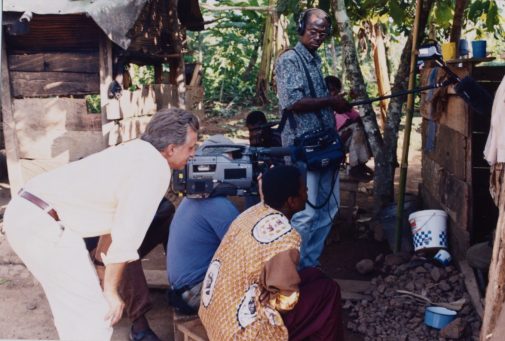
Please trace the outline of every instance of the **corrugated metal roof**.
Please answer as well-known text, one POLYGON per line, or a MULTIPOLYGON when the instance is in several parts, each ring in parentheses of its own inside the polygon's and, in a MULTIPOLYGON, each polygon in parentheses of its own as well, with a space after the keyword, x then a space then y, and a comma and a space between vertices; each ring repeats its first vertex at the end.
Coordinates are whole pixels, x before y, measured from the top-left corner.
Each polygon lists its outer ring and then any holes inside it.
POLYGON ((3 0, 3 12, 25 12, 27 11, 38 14, 80 14, 84 13, 90 16, 112 41, 126 50, 132 41, 126 35, 135 23, 141 12, 148 0, 3 0))

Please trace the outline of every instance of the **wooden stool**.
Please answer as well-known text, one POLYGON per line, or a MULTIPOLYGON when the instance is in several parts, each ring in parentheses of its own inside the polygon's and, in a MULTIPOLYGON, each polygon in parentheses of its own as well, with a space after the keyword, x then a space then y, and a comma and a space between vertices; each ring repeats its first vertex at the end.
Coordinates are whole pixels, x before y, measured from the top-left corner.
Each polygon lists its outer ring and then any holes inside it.
POLYGON ((197 315, 186 315, 178 314, 174 311, 173 317, 174 335, 174 341, 208 341, 208 338, 205 329, 197 315))

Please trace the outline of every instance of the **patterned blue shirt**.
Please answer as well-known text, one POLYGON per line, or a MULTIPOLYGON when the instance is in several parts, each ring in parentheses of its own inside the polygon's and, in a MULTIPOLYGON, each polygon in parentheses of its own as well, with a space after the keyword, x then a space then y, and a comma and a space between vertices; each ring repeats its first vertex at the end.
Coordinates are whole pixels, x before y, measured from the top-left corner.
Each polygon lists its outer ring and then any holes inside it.
MULTIPOLYGON (((309 84, 306 73, 303 67, 302 63, 304 63, 311 77, 315 92, 316 97, 326 97, 329 95, 321 70, 321 59, 316 53, 312 54, 299 41, 294 48, 301 56, 301 58, 294 50, 288 50, 280 56, 277 62, 275 70, 277 87, 277 95, 279 100, 280 116, 283 110, 305 97, 313 97, 310 92, 309 84)), ((293 132, 288 120, 282 132, 282 141, 284 146, 293 144, 293 139, 306 132, 321 129, 321 124, 315 112, 294 113, 296 124, 296 128, 293 132)), ((320 110, 321 115, 325 128, 331 127, 335 127, 335 120, 332 109, 329 107, 320 110)))

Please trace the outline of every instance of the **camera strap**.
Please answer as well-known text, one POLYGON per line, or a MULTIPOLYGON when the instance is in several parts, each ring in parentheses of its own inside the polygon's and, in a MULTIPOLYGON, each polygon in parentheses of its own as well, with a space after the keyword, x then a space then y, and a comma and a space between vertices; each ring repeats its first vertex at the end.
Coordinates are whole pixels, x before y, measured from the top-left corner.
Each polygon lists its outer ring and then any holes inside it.
MULTIPOLYGON (((333 175, 332 178, 330 190, 327 197, 319 204, 310 202, 311 201, 307 200, 307 204, 314 209, 321 209, 327 205, 333 195, 333 189, 336 183, 338 176, 338 166, 337 169, 333 175)), ((297 57, 303 68, 306 75, 310 93, 310 97, 317 98, 315 89, 310 73, 305 64, 302 55, 295 49, 291 49, 296 53, 297 57)), ((282 114, 281 121, 278 128, 281 133, 283 130, 287 120, 289 120, 291 128, 296 132, 296 123, 293 111, 287 110, 283 110, 282 114)), ((321 126, 321 130, 325 129, 324 121, 323 121, 320 109, 314 112, 319 121, 321 126)))
MULTIPOLYGON (((304 61, 302 56, 297 50, 293 48, 294 49, 290 49, 295 52, 299 61, 303 68, 307 79, 310 93, 310 97, 317 98, 315 89, 310 73, 307 68, 304 61)), ((296 131, 297 123, 294 117, 294 113, 290 110, 284 109, 282 115, 280 123, 278 129, 281 133, 287 121, 289 120, 289 123, 292 130, 296 131)), ((320 110, 316 110, 315 114, 319 121, 322 129, 324 129, 324 122, 322 118, 320 110)))
MULTIPOLYGON (((306 66, 302 56, 296 49, 292 49, 297 55, 297 56, 300 61, 305 72, 309 87, 310 95, 310 97, 314 98, 318 98, 317 97, 314 85, 309 71, 306 66)), ((315 113, 321 125, 321 129, 324 129, 324 123, 321 114, 320 109, 316 111, 315 112, 315 113)))

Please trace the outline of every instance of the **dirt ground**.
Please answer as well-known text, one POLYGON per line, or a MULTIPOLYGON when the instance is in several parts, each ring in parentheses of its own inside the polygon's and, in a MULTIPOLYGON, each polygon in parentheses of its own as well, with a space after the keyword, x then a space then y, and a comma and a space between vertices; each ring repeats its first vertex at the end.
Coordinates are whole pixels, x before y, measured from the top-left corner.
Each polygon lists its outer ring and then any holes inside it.
MULTIPOLYGON (((57 339, 57 334, 53 324, 50 310, 45 296, 41 287, 10 248, 2 232, 0 234, 0 339, 33 339, 46 340, 57 339)), ((370 276, 359 275, 355 270, 354 265, 363 258, 373 258, 377 255, 389 252, 387 244, 376 242, 368 238, 360 238, 358 233, 342 234, 338 231, 346 228, 345 222, 339 222, 336 226, 329 239, 322 260, 322 267, 324 271, 334 278, 349 279, 370 279, 370 276)), ((151 295, 154 307, 148 314, 148 318, 154 331, 164 340, 173 340, 172 311, 168 306, 163 291, 159 290, 152 290, 151 295)), ((420 149, 421 145, 419 133, 420 119, 416 118, 411 142, 407 192, 416 193, 420 179, 420 149)), ((371 212, 372 208, 371 191, 372 183, 361 187, 357 198, 359 206, 363 213, 371 212)), ((144 261, 145 268, 158 269, 164 269, 164 256, 160 247, 154 250, 144 261)), ((128 340, 130 324, 124 317, 114 329, 113 340, 128 340)), ((6 205, 10 199, 10 191, 7 183, 3 181, 0 185, 0 214, 3 214, 6 205)), ((362 336, 350 334, 346 335, 346 340, 363 340, 362 336)), ((217 131, 208 129, 207 134, 222 133, 228 130, 217 131)), ((243 132, 232 136, 236 138, 244 138, 243 132)), ((239 120, 229 124, 238 124, 239 120)))

